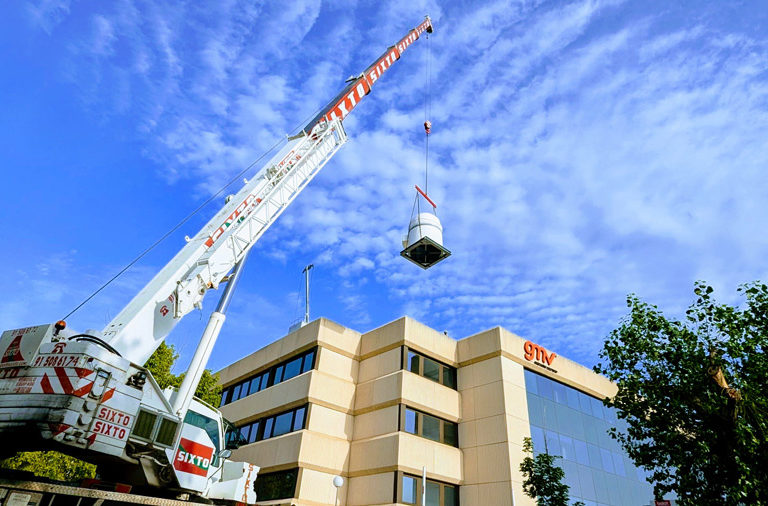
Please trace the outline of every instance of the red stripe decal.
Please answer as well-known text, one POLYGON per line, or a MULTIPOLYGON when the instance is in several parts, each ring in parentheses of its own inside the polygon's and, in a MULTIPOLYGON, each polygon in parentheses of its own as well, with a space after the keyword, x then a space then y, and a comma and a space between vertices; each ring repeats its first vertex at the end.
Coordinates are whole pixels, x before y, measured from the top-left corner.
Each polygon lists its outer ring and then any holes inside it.
POLYGON ((92 434, 86 438, 88 442, 88 445, 86 446, 89 446, 93 444, 97 435, 98 434, 94 433, 92 434))
POLYGON ((73 390, 73 387, 68 377, 64 368, 54 367, 54 370, 64 391, 65 394, 71 394, 73 390))
POLYGON ((102 403, 107 401, 112 398, 113 394, 114 394, 115 388, 114 388, 107 390, 103 395, 101 401, 102 403))
POLYGON ((70 426, 65 424, 59 424, 49 423, 49 427, 52 432, 54 437, 59 434, 67 430, 70 426))
POLYGON ((47 375, 48 374, 43 374, 43 376, 41 380, 41 388, 43 391, 43 393, 49 394, 53 394, 54 392, 53 388, 47 375))
POLYGON ((83 368, 77 368, 77 367, 73 369, 75 369, 77 376, 81 379, 93 373, 93 372, 94 371, 83 368))
POLYGON ((89 383, 83 386, 72 392, 73 395, 78 397, 82 397, 86 395, 91 391, 93 386, 93 382, 89 382, 89 383))

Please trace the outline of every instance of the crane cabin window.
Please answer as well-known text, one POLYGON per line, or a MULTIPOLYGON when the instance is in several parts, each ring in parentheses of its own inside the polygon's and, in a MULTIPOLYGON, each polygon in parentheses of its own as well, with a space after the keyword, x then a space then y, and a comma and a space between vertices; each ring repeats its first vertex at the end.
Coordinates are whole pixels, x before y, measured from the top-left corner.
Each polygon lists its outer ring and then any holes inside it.
POLYGON ((183 422, 205 430, 214 445, 214 451, 211 463, 216 466, 218 459, 218 454, 221 449, 219 425, 217 421, 204 415, 198 413, 191 410, 188 410, 183 422))
POLYGON ((312 370, 315 366, 315 360, 317 353, 317 348, 313 348, 274 365, 232 385, 223 388, 220 407, 238 400, 312 370))

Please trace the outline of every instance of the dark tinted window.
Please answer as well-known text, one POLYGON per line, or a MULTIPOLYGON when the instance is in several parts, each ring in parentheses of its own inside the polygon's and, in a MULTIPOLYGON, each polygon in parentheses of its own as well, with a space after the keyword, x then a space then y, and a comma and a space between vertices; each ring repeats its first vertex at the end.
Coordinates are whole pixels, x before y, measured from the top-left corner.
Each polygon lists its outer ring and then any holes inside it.
POLYGON ((295 431, 300 430, 304 428, 304 421, 306 409, 305 407, 301 407, 295 411, 293 426, 292 430, 295 431))
POLYGON ((285 364, 285 368, 283 380, 284 381, 296 376, 301 373, 302 363, 303 357, 299 357, 285 364))
POLYGON ((293 411, 284 413, 275 417, 273 432, 273 436, 278 436, 290 432, 292 429, 293 411))
POLYGON ((439 382, 440 376, 440 372, 441 366, 435 361, 425 357, 424 359, 423 374, 424 377, 431 379, 439 382))
POLYGON ((400 497, 396 498, 397 502, 420 505, 422 500, 422 492, 424 492, 425 502, 427 506, 458 506, 459 502, 459 491, 457 486, 431 480, 426 480, 426 489, 422 491, 422 478, 419 476, 397 473, 399 484, 400 497))
POLYGON ((274 385, 308 371, 313 368, 316 355, 316 349, 312 349, 269 368, 234 385, 228 386, 222 390, 222 397, 220 407, 230 403, 274 385))
POLYGON ((314 368, 314 362, 315 354, 314 350, 308 353, 304 356, 302 369, 302 373, 306 372, 314 368))
POLYGON ((251 429, 250 435, 248 441, 248 443, 252 443, 256 441, 257 439, 261 423, 259 422, 261 421, 257 421, 251 424, 250 424, 252 428, 251 429))
POLYGON ((426 506, 440 506, 440 486, 438 483, 427 481, 426 486, 426 506))
POLYGON ((264 474, 259 474, 255 481, 254 488, 256 492, 258 501, 267 501, 280 499, 293 498, 295 495, 295 491, 298 472, 298 469, 264 474))
POLYGON ((410 476, 403 476, 402 485, 402 502, 408 504, 416 504, 417 496, 416 485, 417 487, 417 482, 415 478, 410 476))
POLYGON ((412 352, 408 352, 408 370, 415 373, 420 374, 420 356, 412 352))
POLYGON ((457 389, 456 369, 447 366, 443 366, 443 379, 442 383, 447 386, 453 389, 457 389))
POLYGON ((240 428, 240 432, 242 439, 242 440, 247 441, 249 440, 251 428, 250 424, 240 428))
POLYGON ((413 373, 418 374, 431 380, 442 384, 453 389, 457 389, 457 379, 456 368, 441 363, 433 359, 411 350, 407 347, 402 347, 406 351, 404 358, 403 368, 413 373))
POLYGON ((413 410, 406 408, 405 411, 405 416, 404 431, 414 434, 418 434, 417 419, 417 413, 413 410))
POLYGON ((208 417, 190 410, 188 410, 184 420, 185 423, 204 429, 214 444, 216 449, 220 449, 219 427, 217 421, 208 417))
POLYGON ((436 441, 440 441, 440 424, 441 420, 432 416, 424 414, 422 417, 422 421, 423 427, 422 432, 422 436, 429 439, 436 441))
POLYGON ((280 383, 283 379, 283 373, 285 366, 283 365, 278 365, 273 372, 272 382, 271 383, 272 385, 280 383))
POLYGON ((445 485, 443 489, 444 497, 443 502, 443 506, 458 506, 458 490, 456 486, 445 485))
POLYGON ((249 381, 245 381, 242 385, 240 391, 239 398, 243 398, 247 396, 249 393, 250 383, 249 381))
POLYGON ((244 426, 239 429, 242 433, 248 437, 247 442, 252 443, 260 440, 267 439, 291 432, 303 429, 305 424, 307 405, 305 405, 285 412, 262 418, 244 426), (263 426, 263 431, 258 431, 263 426))
POLYGON ((458 425, 452 423, 446 422, 443 427, 444 431, 444 441, 445 443, 458 448, 458 425))
POLYGON ((274 423, 274 419, 275 418, 271 417, 265 420, 264 425, 263 439, 267 439, 271 437, 272 435, 272 430, 274 423))
POLYGON ((435 441, 453 446, 458 448, 458 424, 440 418, 405 406, 401 405, 401 417, 400 430, 435 441))
POLYGON ((260 375, 252 379, 250 383, 250 393, 255 393, 261 390, 261 381, 263 376, 260 375))

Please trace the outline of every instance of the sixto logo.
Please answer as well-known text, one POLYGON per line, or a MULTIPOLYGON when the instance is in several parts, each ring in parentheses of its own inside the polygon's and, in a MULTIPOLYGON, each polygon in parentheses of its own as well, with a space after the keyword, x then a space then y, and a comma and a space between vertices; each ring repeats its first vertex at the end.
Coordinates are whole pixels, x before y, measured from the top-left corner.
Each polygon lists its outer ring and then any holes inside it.
POLYGON ((174 463, 174 468, 180 471, 206 477, 209 468, 211 459, 213 452, 213 448, 195 442, 185 438, 182 438, 178 449, 174 463))
POLYGON ((550 366, 557 355, 553 352, 549 353, 546 349, 530 341, 526 341, 524 344, 524 356, 527 361, 538 361, 550 366))

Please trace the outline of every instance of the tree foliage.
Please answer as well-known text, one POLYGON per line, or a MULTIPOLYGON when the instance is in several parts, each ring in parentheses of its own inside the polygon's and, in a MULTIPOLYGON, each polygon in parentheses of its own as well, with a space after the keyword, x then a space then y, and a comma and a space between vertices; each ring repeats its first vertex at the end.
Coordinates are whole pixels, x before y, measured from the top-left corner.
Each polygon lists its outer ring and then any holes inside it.
MULTIPOLYGON (((175 375, 171 372, 172 367, 179 356, 175 351, 174 345, 168 345, 163 342, 148 360, 145 366, 152 374, 160 387, 164 389, 170 386, 177 388, 180 386, 185 374, 175 375)), ((214 374, 207 368, 203 373, 195 391, 195 396, 213 406, 218 406, 220 402, 222 389, 218 383, 219 379, 218 373, 214 374)))
MULTIPOLYGON (((37 476, 55 480, 76 482, 86 478, 94 478, 97 466, 55 451, 36 452, 19 452, 14 456, 0 462, 0 467, 4 468, 32 472, 37 476)), ((179 387, 185 374, 175 375, 170 371, 179 356, 172 345, 161 344, 144 365, 151 373, 161 388, 172 387, 179 387)), ((194 395, 213 406, 219 406, 222 388, 218 383, 218 374, 213 374, 210 370, 206 369, 203 374, 194 395)))
POLYGON ((83 479, 95 477, 97 466, 55 451, 37 451, 35 452, 20 452, 0 463, 1 468, 31 472, 36 476, 60 481, 73 482, 78 482, 83 479))
POLYGON ((620 417, 628 422, 627 433, 611 432, 636 464, 651 473, 657 497, 674 490, 681 505, 768 504, 768 359, 766 355, 768 340, 768 285, 753 283, 738 288, 746 302, 739 307, 716 303, 712 296, 712 288, 699 281, 695 286, 696 301, 689 307, 684 321, 668 320, 657 307, 643 302, 633 295, 628 296, 629 313, 618 328, 611 333, 600 354, 602 362, 594 369, 618 384, 618 392, 611 402, 620 417))
MULTIPOLYGON (((555 460, 561 457, 551 455, 546 452, 533 456, 533 446, 531 438, 527 437, 523 441, 523 450, 527 455, 520 464, 520 470, 524 477, 523 486, 524 493, 529 497, 537 500, 537 504, 541 506, 568 506, 569 486, 562 482, 565 476, 563 469, 555 465, 555 460)), ((582 502, 575 502, 574 506, 583 506, 582 502)))

